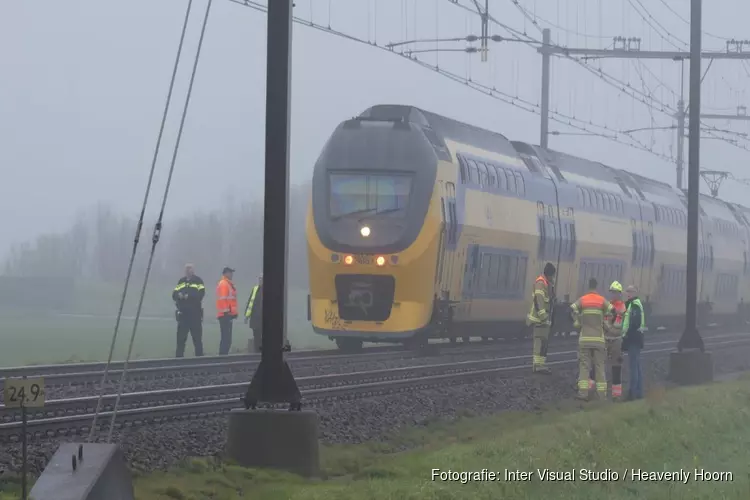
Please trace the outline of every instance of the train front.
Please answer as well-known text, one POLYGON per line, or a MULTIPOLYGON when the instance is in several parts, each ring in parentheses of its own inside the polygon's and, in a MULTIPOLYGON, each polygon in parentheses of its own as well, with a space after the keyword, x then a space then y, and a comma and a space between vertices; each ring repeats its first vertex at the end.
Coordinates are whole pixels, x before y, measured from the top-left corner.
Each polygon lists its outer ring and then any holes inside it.
POLYGON ((307 233, 310 281, 308 312, 314 331, 335 341, 340 349, 351 350, 361 347, 363 342, 403 342, 425 333, 431 315, 440 224, 431 214, 436 210, 432 201, 437 169, 437 156, 419 124, 409 122, 412 108, 401 106, 376 106, 338 126, 325 146, 314 168, 311 199, 307 217, 307 233))

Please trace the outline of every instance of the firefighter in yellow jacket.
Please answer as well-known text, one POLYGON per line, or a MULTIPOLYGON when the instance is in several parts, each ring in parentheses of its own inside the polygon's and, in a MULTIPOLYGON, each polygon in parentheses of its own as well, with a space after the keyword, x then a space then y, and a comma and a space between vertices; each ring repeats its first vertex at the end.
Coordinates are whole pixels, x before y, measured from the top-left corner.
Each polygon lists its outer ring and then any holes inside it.
POLYGON ((593 363, 597 393, 601 399, 606 399, 607 385, 605 373, 605 363, 606 353, 604 329, 604 317, 612 311, 612 306, 605 298, 596 292, 597 282, 595 278, 590 278, 588 285, 588 292, 571 305, 572 311, 575 319, 574 326, 580 328, 579 339, 579 362, 578 399, 588 400, 589 384, 589 372, 593 363))
POLYGON ((554 301, 553 286, 552 282, 556 272, 555 266, 551 263, 546 263, 543 274, 537 277, 534 284, 532 300, 526 323, 533 328, 533 372, 550 374, 549 367, 545 366, 546 361, 554 301))
MULTIPOLYGON (((625 304, 622 299, 623 287, 618 281, 613 281, 609 288, 611 298, 612 310, 609 314, 605 315, 604 322, 607 358, 611 365, 611 394, 613 399, 618 399, 622 397, 622 384, 621 379, 623 359, 622 346, 622 329, 623 319, 626 309, 625 304)), ((589 376, 589 391, 595 387, 594 376, 594 370, 592 365, 589 376)))

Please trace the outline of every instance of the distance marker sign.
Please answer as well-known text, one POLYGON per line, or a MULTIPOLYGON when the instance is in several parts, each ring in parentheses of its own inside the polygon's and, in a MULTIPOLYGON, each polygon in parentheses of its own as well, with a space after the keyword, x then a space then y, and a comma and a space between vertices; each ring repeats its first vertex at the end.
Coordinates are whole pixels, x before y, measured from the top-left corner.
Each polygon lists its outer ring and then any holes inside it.
POLYGON ((5 379, 3 392, 4 398, 4 404, 6 408, 21 408, 22 406, 27 408, 38 407, 43 407, 45 403, 44 378, 19 378, 5 379))

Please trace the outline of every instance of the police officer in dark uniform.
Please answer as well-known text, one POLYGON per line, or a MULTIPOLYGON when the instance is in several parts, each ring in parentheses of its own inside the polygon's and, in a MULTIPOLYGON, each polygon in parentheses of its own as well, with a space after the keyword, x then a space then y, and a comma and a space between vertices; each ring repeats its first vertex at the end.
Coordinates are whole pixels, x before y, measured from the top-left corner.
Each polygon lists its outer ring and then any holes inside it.
POLYGON ((202 331, 203 310, 202 303, 205 293, 205 286, 203 280, 194 274, 194 268, 193 264, 186 264, 185 269, 185 276, 180 279, 172 294, 176 306, 177 336, 176 357, 183 357, 188 334, 191 334, 196 356, 203 356, 202 331))

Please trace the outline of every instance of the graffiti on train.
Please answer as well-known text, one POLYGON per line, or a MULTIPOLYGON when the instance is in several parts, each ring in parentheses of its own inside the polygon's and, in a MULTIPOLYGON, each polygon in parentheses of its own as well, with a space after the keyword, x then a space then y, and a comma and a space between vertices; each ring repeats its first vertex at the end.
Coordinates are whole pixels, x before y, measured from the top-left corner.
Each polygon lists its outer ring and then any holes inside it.
POLYGON ((326 309, 325 312, 324 320, 326 324, 330 325, 330 328, 334 330, 347 330, 343 322, 335 311, 330 309, 326 309))

